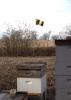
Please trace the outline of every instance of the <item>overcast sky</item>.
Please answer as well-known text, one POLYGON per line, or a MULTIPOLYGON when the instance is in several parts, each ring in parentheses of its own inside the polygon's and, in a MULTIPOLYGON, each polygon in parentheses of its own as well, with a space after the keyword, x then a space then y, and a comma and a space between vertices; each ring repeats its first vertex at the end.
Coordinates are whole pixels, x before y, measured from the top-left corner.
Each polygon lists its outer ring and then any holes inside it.
MULTIPOLYGON (((17 25, 24 22, 25 23, 32 24, 30 25, 34 27, 33 28, 39 32, 39 34, 44 33, 50 30, 51 30, 56 33, 57 33, 62 30, 63 27, 71 23, 71 0, 0 0, 0 30, 1 32, 5 31, 6 27, 7 24, 11 24, 16 27, 16 25, 17 25), (43 27, 39 26, 36 26, 35 23, 35 19, 37 18, 43 20, 45 23, 43 27)), ((0 32, 0 36, 2 35, 0 32)))

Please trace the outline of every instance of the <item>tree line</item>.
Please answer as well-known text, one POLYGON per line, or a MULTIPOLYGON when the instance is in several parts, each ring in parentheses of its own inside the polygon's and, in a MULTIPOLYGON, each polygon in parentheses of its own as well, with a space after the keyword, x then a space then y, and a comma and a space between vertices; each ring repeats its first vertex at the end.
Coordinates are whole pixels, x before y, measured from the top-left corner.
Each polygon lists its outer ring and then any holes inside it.
MULTIPOLYGON (((3 42, 3 47, 0 48, 0 56, 54 56, 55 54, 55 48, 48 48, 42 47, 44 48, 39 48, 39 45, 38 48, 33 48, 33 46, 31 46, 33 41, 31 40, 38 40, 38 36, 37 32, 30 28, 25 25, 23 29, 21 28, 16 29, 14 28, 10 28, 8 27, 6 31, 2 37, 1 41, 3 42)), ((49 33, 45 33, 41 36, 40 37, 39 39, 44 40, 49 40, 51 35, 51 31, 47 32, 49 33)), ((64 34, 69 35, 71 35, 71 26, 67 26, 65 31, 64 34)), ((53 34, 52 39, 64 39, 64 36, 63 38, 61 33, 58 35, 54 35, 53 34)))
POLYGON ((33 41, 31 40, 38 40, 38 37, 37 32, 27 27, 24 27, 24 29, 18 28, 20 29, 10 28, 8 27, 6 31, 2 37, 1 42, 2 40, 3 46, 4 47, 0 48, 0 56, 43 56, 52 55, 54 54, 49 52, 52 51, 50 52, 54 52, 54 48, 50 48, 50 51, 49 50, 48 48, 42 47, 44 48, 39 48, 39 46, 36 48, 32 48, 34 47, 30 45, 34 44, 32 43, 33 41))

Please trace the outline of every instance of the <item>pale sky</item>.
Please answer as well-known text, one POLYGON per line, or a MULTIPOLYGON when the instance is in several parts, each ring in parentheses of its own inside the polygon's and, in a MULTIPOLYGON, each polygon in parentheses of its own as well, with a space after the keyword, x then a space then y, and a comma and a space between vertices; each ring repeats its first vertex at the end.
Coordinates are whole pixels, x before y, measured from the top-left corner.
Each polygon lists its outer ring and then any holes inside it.
POLYGON ((33 26, 34 29, 39 32, 40 35, 51 30, 55 33, 57 33, 62 30, 63 27, 67 25, 71 24, 71 0, 0 0, 0 37, 2 34, 1 32, 5 31, 7 24, 11 24, 16 27, 18 24, 22 24, 23 22, 28 24, 32 24, 30 25, 33 26), (38 19, 36 18, 43 20, 45 24, 44 25, 43 27, 39 26, 36 26, 35 23, 35 19, 38 19))

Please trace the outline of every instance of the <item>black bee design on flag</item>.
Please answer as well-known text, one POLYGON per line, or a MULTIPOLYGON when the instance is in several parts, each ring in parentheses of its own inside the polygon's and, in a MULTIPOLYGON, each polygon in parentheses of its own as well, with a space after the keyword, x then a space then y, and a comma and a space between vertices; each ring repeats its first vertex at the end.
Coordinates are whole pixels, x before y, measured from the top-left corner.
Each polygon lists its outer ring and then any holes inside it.
POLYGON ((36 19, 36 25, 44 26, 42 25, 44 25, 44 21, 42 21, 38 19, 36 19))

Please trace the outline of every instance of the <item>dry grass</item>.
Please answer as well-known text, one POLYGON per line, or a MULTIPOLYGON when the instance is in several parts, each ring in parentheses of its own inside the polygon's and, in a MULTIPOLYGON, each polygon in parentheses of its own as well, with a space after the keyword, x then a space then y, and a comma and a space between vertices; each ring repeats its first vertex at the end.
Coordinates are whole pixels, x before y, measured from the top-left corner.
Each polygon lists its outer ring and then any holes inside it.
POLYGON ((55 61, 56 57, 54 56, 50 57, 0 57, 0 88, 3 89, 7 89, 16 88, 16 83, 17 85, 16 80, 16 79, 18 75, 16 67, 16 65, 24 62, 35 62, 33 61, 38 62, 36 61, 41 62, 42 61, 43 62, 47 62, 47 77, 48 83, 47 81, 48 85, 47 83, 48 87, 48 91, 49 89, 50 91, 47 92, 50 94, 50 98, 54 93, 51 93, 55 91, 51 91, 54 90, 55 84, 55 61))
POLYGON ((4 89, 8 89, 13 87, 16 88, 16 79, 18 75, 16 67, 16 65, 24 62, 30 62, 28 61, 32 62, 37 61, 35 62, 39 61, 38 62, 42 61, 43 62, 47 62, 47 75, 48 83, 47 81, 49 89, 50 87, 54 87, 55 80, 54 75, 55 77, 55 59, 57 59, 53 56, 54 57, 0 57, 0 87, 4 89))

